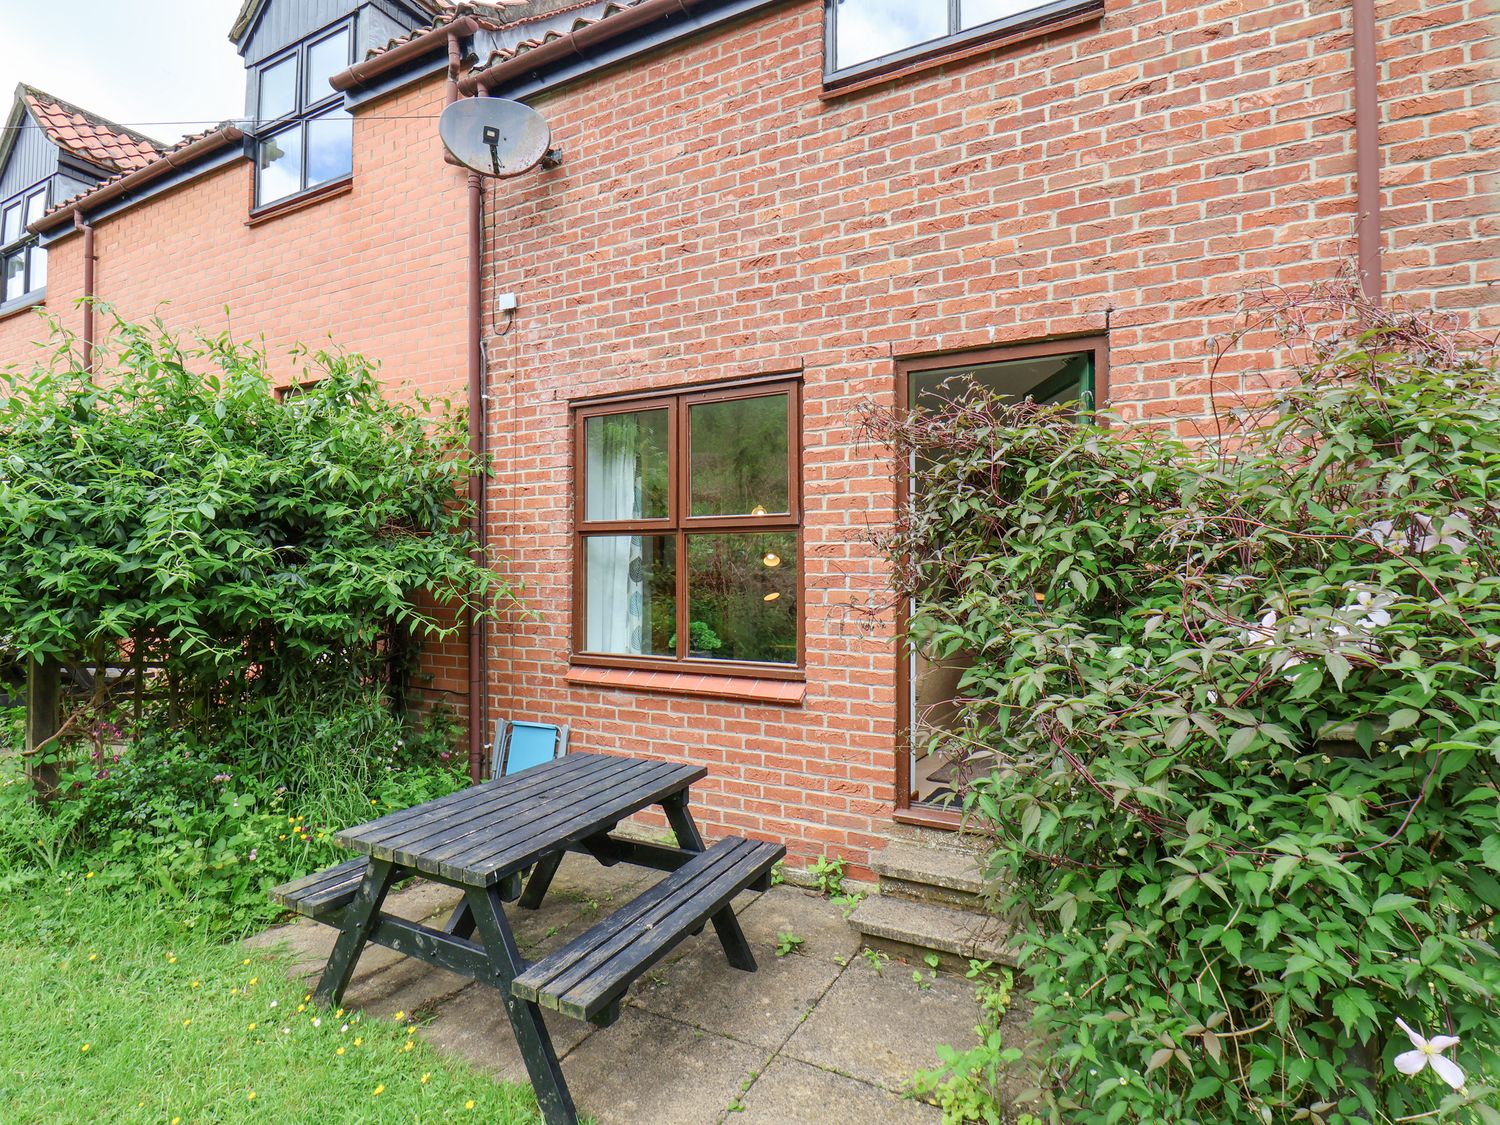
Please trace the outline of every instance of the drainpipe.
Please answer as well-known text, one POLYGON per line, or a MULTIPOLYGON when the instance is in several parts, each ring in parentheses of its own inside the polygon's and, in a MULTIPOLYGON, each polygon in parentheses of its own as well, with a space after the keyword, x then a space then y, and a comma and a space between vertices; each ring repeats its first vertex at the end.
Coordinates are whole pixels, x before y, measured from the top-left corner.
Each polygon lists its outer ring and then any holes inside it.
POLYGON ((1378 73, 1374 0, 1353 0, 1353 58, 1355 89, 1356 172, 1358 216, 1357 225, 1357 248, 1360 285, 1366 299, 1378 305, 1382 300, 1381 221, 1378 73))
MULTIPOLYGON (((468 495, 473 511, 473 529, 476 542, 475 559, 482 565, 485 560, 486 530, 486 479, 483 471, 486 445, 486 405, 482 340, 482 182, 479 174, 471 171, 467 177, 468 259, 467 381, 468 385, 469 447, 475 466, 468 480, 468 495)), ((469 645, 469 765, 471 780, 477 783, 482 775, 487 724, 487 670, 484 620, 471 610, 467 614, 469 645)), ((448 104, 455 102, 459 95, 458 80, 462 57, 459 35, 452 32, 448 37, 448 104)))
POLYGON ((96 253, 95 246, 95 229, 79 210, 73 214, 75 228, 83 233, 82 253, 83 257, 83 299, 82 355, 84 372, 93 374, 93 357, 95 334, 95 315, 94 302, 96 281, 95 276, 96 253))

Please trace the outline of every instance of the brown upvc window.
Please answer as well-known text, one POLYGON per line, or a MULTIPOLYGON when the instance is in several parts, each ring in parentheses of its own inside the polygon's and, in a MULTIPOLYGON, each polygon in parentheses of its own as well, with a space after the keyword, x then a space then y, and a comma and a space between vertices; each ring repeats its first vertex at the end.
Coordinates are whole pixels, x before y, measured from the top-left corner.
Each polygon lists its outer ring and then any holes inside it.
POLYGON ((800 385, 781 379, 580 405, 575 410, 575 566, 573 651, 575 664, 760 676, 797 676, 802 663, 800 440, 800 385))

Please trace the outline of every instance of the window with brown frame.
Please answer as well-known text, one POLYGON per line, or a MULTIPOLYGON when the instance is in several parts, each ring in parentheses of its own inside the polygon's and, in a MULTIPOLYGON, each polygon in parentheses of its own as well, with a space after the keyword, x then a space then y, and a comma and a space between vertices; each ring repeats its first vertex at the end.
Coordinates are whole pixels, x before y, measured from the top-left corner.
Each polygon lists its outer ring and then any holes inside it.
POLYGON ((575 530, 574 661, 620 667, 780 676, 796 675, 802 661, 801 613, 800 388, 796 381, 777 380, 588 404, 575 408, 575 530))

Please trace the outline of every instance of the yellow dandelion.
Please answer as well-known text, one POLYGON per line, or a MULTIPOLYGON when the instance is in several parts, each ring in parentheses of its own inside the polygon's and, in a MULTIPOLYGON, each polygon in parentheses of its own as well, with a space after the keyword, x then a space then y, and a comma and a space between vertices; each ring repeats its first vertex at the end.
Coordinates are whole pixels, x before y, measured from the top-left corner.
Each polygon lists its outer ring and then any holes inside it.
POLYGON ((258 977, 253 977, 249 980, 248 985, 253 986, 258 983, 258 977))
POLYGON ((354 1046, 358 1047, 358 1046, 362 1045, 362 1037, 356 1037, 354 1041, 354 1046))
POLYGON ((300 1013, 305 1012, 306 1008, 306 1003, 298 1005, 297 1012, 300 1013))
POLYGON ((473 1099, 469 1099, 465 1104, 465 1110, 474 1110, 476 1103, 473 1099))
POLYGON ((197 980, 193 980, 190 985, 191 988, 196 989, 201 988, 201 982, 197 980))
POLYGON ((414 1043, 409 1039, 404 1045, 402 1049, 405 1051, 409 1051, 413 1049, 414 1043))
POLYGON ((304 1002, 312 1000, 312 994, 304 994, 304 1002))
POLYGON ((185 1029, 187 1027, 192 1023, 191 1018, 187 1018, 189 1019, 184 1019, 182 1025, 185 1029))
POLYGON ((170 1125, 181 1125, 181 1120, 182 1120, 180 1116, 174 1116, 171 1120, 170 1125))
POLYGON ((232 987, 229 991, 229 995, 236 995, 239 993, 239 989, 236 987, 232 987))
POLYGON ((429 1081, 431 1076, 430 1072, 422 1074, 420 1081, 423 1084, 427 1084, 429 1081))
POLYGON ((256 1022, 252 1022, 247 1025, 247 1030, 252 1031, 256 1030, 257 1026, 258 1026, 256 1022))
POLYGON ((83 1043, 80 1048, 81 1053, 86 1053, 91 1049, 91 1044, 87 1043, 83 1043))
POLYGON ((384 1084, 378 1084, 373 1091, 373 1096, 380 1096, 384 1092, 385 1088, 384 1084))
POLYGON ((174 964, 177 962, 177 958, 174 953, 167 956, 167 960, 169 964, 174 964))
POLYGON ((404 1019, 405 1015, 405 1011, 397 1011, 394 1016, 394 1019, 399 1022, 404 1019))
POLYGON ((247 957, 247 958, 243 959, 242 964, 244 965, 248 965, 251 963, 251 959, 247 957))
POLYGON ((96 961, 98 956, 97 953, 90 953, 88 960, 91 962, 96 961))
POLYGON ((247 1096, 247 1100, 253 1101, 257 1097, 254 1090, 249 1091, 247 1096))
POLYGON ((341 1046, 336 1049, 335 1054, 341 1056, 345 1054, 345 1048, 341 1046))
POLYGON ((96 873, 91 871, 86 874, 85 879, 92 879, 96 873))

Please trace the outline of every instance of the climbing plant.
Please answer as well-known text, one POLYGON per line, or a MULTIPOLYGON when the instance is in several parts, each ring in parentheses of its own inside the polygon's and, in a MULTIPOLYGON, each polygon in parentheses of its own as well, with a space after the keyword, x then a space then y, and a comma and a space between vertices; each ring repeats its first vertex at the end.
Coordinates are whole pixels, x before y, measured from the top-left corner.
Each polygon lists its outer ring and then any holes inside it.
POLYGON ((1500 384, 1492 349, 1458 340, 1423 320, 1358 310, 1366 321, 1302 344, 1291 380, 1264 395, 1266 410, 1222 418, 1223 441, 1189 444, 1161 432, 968 393, 942 412, 877 417, 875 433, 924 468, 908 508, 885 539, 901 596, 914 599, 909 639, 933 657, 964 662, 954 721, 935 737, 936 751, 986 766, 962 795, 965 814, 993 843, 988 869, 1013 919, 1037 1037, 1029 1052, 1047 1112, 1055 1123, 1500 1121, 1500 959, 1494 946, 1500 911, 1500 384))

